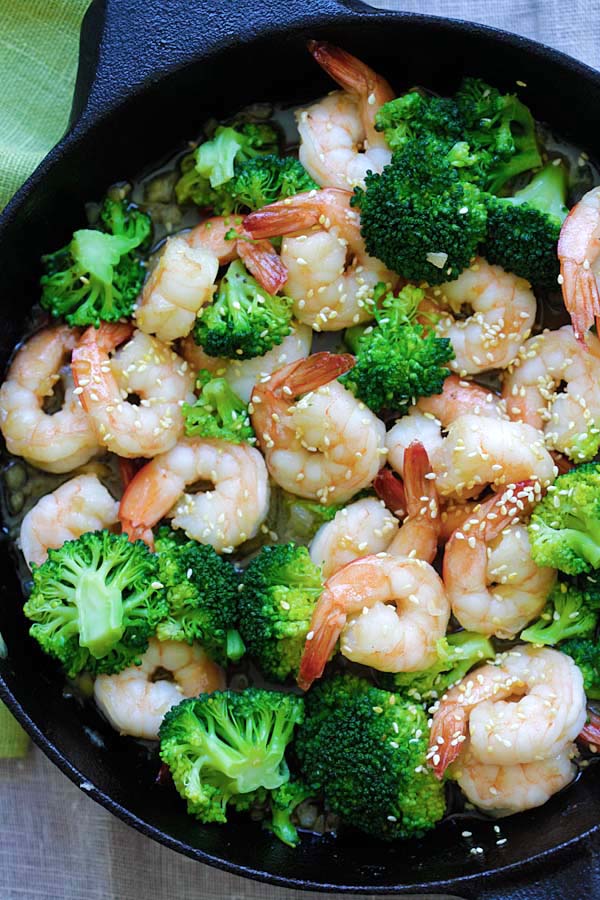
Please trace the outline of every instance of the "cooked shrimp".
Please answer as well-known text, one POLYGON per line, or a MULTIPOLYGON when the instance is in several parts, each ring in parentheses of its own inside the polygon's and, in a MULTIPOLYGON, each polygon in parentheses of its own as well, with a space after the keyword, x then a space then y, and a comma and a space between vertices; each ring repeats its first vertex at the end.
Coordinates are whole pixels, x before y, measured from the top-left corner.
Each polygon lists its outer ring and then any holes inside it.
POLYGON ((117 674, 111 675, 100 674, 96 679, 94 686, 94 700, 115 730, 122 734, 156 741, 161 722, 165 714, 185 697, 193 697, 225 688, 225 678, 223 670, 209 658, 201 646, 172 641, 160 642, 152 637, 139 665, 132 666, 117 674), (171 675, 170 679, 163 678, 165 672, 171 675))
POLYGON ((374 498, 365 498, 349 505, 338 511, 333 519, 320 527, 310 544, 310 555, 313 562, 322 567, 323 577, 327 579, 349 562, 360 557, 385 551, 398 531, 399 524, 397 519, 388 512, 382 502, 374 498))
POLYGON ((344 90, 334 92, 306 109, 299 109, 296 114, 300 139, 299 158, 314 180, 323 187, 334 187, 352 190, 357 185, 364 186, 365 175, 369 170, 380 173, 391 158, 391 152, 383 134, 375 130, 375 114, 384 103, 395 98, 394 92, 386 81, 358 59, 337 47, 325 42, 309 41, 308 47, 316 61, 344 90))
POLYGON ((109 354, 132 335, 132 328, 129 324, 102 323, 99 329, 92 327, 86 330, 73 352, 72 369, 82 403, 94 423, 99 440, 107 449, 125 458, 151 457, 169 450, 183 433, 184 423, 180 407, 186 400, 193 402, 193 377, 188 365, 165 344, 139 331, 110 358, 109 354), (126 398, 131 395, 140 397, 138 406, 126 398))
POLYGON ((404 492, 407 511, 407 515, 399 531, 389 546, 387 551, 390 555, 415 557, 430 563, 435 559, 440 529, 440 514, 438 497, 428 456, 422 443, 415 441, 406 450, 404 464, 404 492))
POLYGON ((473 754, 467 742, 459 760, 452 768, 452 775, 470 803, 498 818, 543 805, 552 796, 573 781, 577 770, 572 760, 577 754, 576 745, 568 742, 557 756, 543 760, 511 765, 498 765, 482 762, 473 754))
POLYGON ((0 389, 0 428, 5 439, 8 451, 16 456, 20 456, 36 467, 54 473, 68 472, 89 461, 100 449, 93 423, 80 403, 69 369, 63 367, 68 362, 79 337, 79 332, 62 325, 44 329, 29 339, 18 351, 10 367, 5 381, 0 389), (62 408, 53 414, 44 412, 44 400, 52 396, 58 382, 62 382, 64 397, 62 408))
POLYGON ((135 322, 142 332, 156 335, 159 340, 167 342, 186 335, 190 332, 200 309, 212 299, 219 266, 218 258, 209 250, 201 246, 193 247, 184 236, 175 236, 167 239, 157 264, 145 284, 134 312, 135 322))
POLYGON ((348 659, 388 672, 415 671, 430 666, 436 659, 436 641, 444 636, 450 615, 450 609, 442 581, 432 567, 422 560, 381 553, 357 559, 349 563, 328 579, 314 611, 299 671, 298 684, 305 691, 320 677, 339 637, 341 652, 348 659))
POLYGON ((381 281, 391 285, 398 279, 380 261, 368 256, 360 232, 360 217, 349 205, 351 193, 330 188, 325 190, 305 192, 267 206, 247 216, 244 222, 245 228, 255 239, 284 235, 281 251, 281 260, 288 272, 286 294, 294 300, 293 308, 295 317, 318 331, 337 331, 372 318, 372 299, 375 286, 381 281))
POLYGON ((164 517, 170 517, 172 526, 181 529, 192 539, 212 546, 219 552, 231 552, 235 547, 254 536, 267 514, 269 503, 269 487, 267 471, 261 454, 247 444, 237 445, 218 440, 183 439, 169 451, 156 457, 139 470, 126 489, 121 502, 119 515, 124 531, 133 539, 143 539, 152 547, 152 527, 164 517), (211 482, 212 489, 186 494, 185 488, 199 481, 211 482))
POLYGON ((322 352, 286 366, 255 387, 251 400, 252 422, 270 474, 276 483, 293 494, 326 503, 343 503, 372 482, 384 460, 385 425, 335 379, 353 365, 353 357, 322 352))
POLYGON ((561 452, 577 462, 594 458, 600 444, 600 340, 591 333, 586 333, 581 341, 577 340, 571 326, 565 326, 555 331, 547 331, 530 339, 524 344, 514 368, 505 375, 503 390, 509 415, 513 420, 526 422, 544 433, 547 448, 561 452))
POLYGON ((453 614, 465 629, 502 638, 512 638, 541 613, 556 577, 555 569, 538 566, 533 562, 527 529, 521 521, 527 514, 540 495, 539 485, 535 483, 525 483, 511 487, 482 504, 453 534, 445 548, 443 578, 453 614))
POLYGON ((437 336, 449 338, 456 356, 448 365, 461 375, 479 373, 498 368, 506 368, 515 358, 523 342, 530 335, 536 313, 536 299, 527 281, 488 263, 479 257, 471 266, 463 271, 457 279, 442 285, 433 291, 434 301, 444 314, 435 325, 437 336), (472 309, 472 315, 464 319, 455 318, 465 305, 472 309))
POLYGON ((53 492, 42 497, 23 519, 20 531, 19 543, 27 564, 41 565, 46 559, 48 549, 61 547, 66 541, 75 539, 87 532, 101 530, 113 526, 118 520, 118 504, 95 475, 79 475, 63 484, 53 492))
POLYGON ((594 187, 573 207, 563 224, 558 243, 558 257, 560 262, 562 291, 565 306, 570 315, 576 340, 582 342, 589 329, 600 316, 600 295, 599 290, 600 264, 600 187, 594 187))
POLYGON ((238 359, 233 360, 208 356, 189 336, 181 342, 179 350, 183 358, 187 360, 194 370, 207 369, 217 376, 224 376, 235 392, 244 402, 248 403, 255 385, 285 365, 309 356, 312 342, 312 330, 307 326, 295 322, 293 330, 282 342, 262 356, 244 360, 238 359))
POLYGON ((555 758, 580 733, 586 718, 586 702, 582 675, 570 656, 553 649, 520 645, 501 655, 498 664, 487 664, 470 673, 446 693, 434 714, 430 738, 429 759, 436 775, 441 778, 447 766, 459 757, 464 742, 470 737, 470 748, 477 761, 487 764, 512 766, 555 758))

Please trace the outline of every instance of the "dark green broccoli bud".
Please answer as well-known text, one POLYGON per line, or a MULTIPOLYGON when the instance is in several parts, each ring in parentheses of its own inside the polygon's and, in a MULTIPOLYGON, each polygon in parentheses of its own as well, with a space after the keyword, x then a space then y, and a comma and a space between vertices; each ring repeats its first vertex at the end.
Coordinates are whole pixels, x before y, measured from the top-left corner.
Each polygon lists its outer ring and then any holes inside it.
POLYGON ((545 496, 535 508, 529 526, 532 559, 539 565, 556 568, 570 575, 585 573, 600 567, 600 463, 585 463, 558 477, 545 496))
POLYGON ((440 152, 446 152, 456 143, 463 140, 464 132, 464 123, 455 102, 449 98, 426 96, 415 90, 386 103, 377 111, 375 119, 376 130, 384 132, 387 143, 393 151, 401 150, 409 143, 414 141, 423 142, 440 141, 440 152))
POLYGON ((237 630, 239 576, 233 565, 226 559, 218 555, 214 548, 191 540, 167 527, 159 528, 155 543, 155 550, 158 557, 159 580, 165 587, 168 609, 156 630, 159 640, 199 641, 214 661, 224 666, 228 659, 238 660, 244 653, 245 648, 237 630))
POLYGON ((49 549, 47 560, 40 566, 32 567, 33 586, 31 594, 24 606, 25 615, 34 622, 29 632, 39 643, 43 650, 60 661, 71 678, 84 669, 97 673, 115 673, 139 661, 160 620, 167 614, 168 606, 159 576, 158 560, 143 542, 130 543, 126 535, 115 535, 105 531, 86 533, 76 540, 68 541, 59 549, 49 549))
POLYGON ((319 188, 299 161, 293 157, 279 157, 275 155, 268 155, 252 159, 237 167, 234 176, 227 186, 229 195, 235 212, 244 209, 253 211, 281 199, 309 190, 319 188))
POLYGON ((418 701, 436 699, 442 696, 449 687, 462 679, 473 667, 486 660, 494 659, 497 653, 488 637, 473 632, 461 631, 443 638, 437 642, 438 660, 425 670, 395 674, 386 679, 386 686, 418 701))
POLYGON ((268 294, 248 272, 239 259, 231 263, 221 282, 216 297, 212 303, 203 307, 196 321, 194 339, 208 355, 236 359, 246 359, 263 355, 275 346, 280 344, 291 331, 292 302, 289 297, 268 294))
POLYGON ((474 157, 474 165, 464 171, 467 179, 476 183, 484 190, 498 194, 505 184, 522 173, 543 165, 537 142, 535 121, 530 111, 515 95, 504 94, 477 78, 465 78, 455 97, 456 105, 465 125, 463 140, 467 142, 474 157))
POLYGON ((368 253, 383 261, 389 268, 411 281, 425 281, 431 284, 440 284, 456 278, 469 265, 486 233, 487 211, 479 189, 474 185, 461 181, 456 169, 444 156, 428 146, 415 141, 406 144, 403 150, 396 153, 380 174, 367 173, 364 189, 356 188, 351 203, 361 209, 361 231, 368 253))
MULTIPOLYGON (((160 728, 160 756, 169 769, 178 792, 187 802, 188 812, 203 822, 227 822, 227 804, 238 795, 245 795, 263 788, 273 791, 289 780, 289 770, 285 758, 285 751, 292 738, 295 726, 303 720, 304 706, 302 697, 248 687, 244 692, 223 691, 184 700, 166 714, 160 728)), ((237 804, 246 805, 242 796, 237 804)))
POLYGON ((553 646, 566 639, 581 637, 591 637, 595 631, 600 615, 600 582, 596 583, 593 579, 584 575, 577 578, 559 580, 554 586, 547 599, 546 605, 539 618, 521 633, 521 639, 527 642, 553 646))
POLYGON ((438 338, 432 330, 415 321, 424 293, 421 289, 407 284, 396 297, 381 283, 375 288, 373 313, 376 320, 376 326, 364 330, 361 336, 357 336, 356 362, 353 368, 338 379, 376 413, 384 409, 393 410, 403 416, 416 398, 440 394, 444 381, 451 371, 442 365, 455 357, 449 338, 438 338))
POLYGON ((266 677, 280 681, 297 674, 313 611, 323 587, 320 568, 312 562, 306 547, 290 543, 267 546, 250 562, 243 575, 243 586, 239 599, 239 629, 249 653, 266 677))
POLYGON ((444 789, 426 762, 429 729, 425 709, 399 695, 379 689, 363 679, 348 675, 339 675, 312 688, 306 699, 306 720, 298 730, 295 745, 303 776, 314 790, 323 792, 326 805, 346 822, 380 839, 391 840, 420 836, 435 826, 445 813, 444 789))
POLYGON ((178 203, 193 202, 200 206, 211 206, 218 214, 227 215, 234 211, 235 203, 226 186, 234 176, 236 164, 240 164, 261 155, 269 155, 277 152, 279 140, 276 130, 270 124, 246 122, 235 128, 228 126, 218 126, 212 139, 200 144, 193 154, 186 155, 182 162, 182 175, 175 187, 176 195, 178 203))
POLYGON ((255 443, 255 435, 249 417, 248 408, 233 390, 225 378, 215 377, 207 370, 199 370, 196 385, 201 391, 194 405, 186 403, 181 407, 185 423, 185 432, 186 436, 220 439, 234 443, 255 443))
POLYGON ((292 816, 295 810, 301 803, 315 795, 315 791, 308 786, 303 780, 292 779, 270 793, 271 810, 271 819, 265 822, 265 827, 272 832, 284 843, 291 847, 296 847, 300 840, 296 826, 292 820, 292 816))
POLYGON ((590 638, 572 638, 561 643, 559 649, 573 658, 574 662, 582 672, 585 692, 588 698, 595 700, 600 699, 600 645, 597 641, 590 638))
POLYGON ((488 194, 485 200, 488 212, 487 237, 479 253, 489 262, 526 279, 535 286, 549 289, 556 288, 559 269, 557 245, 562 223, 567 214, 565 203, 567 183, 566 171, 563 165, 549 164, 536 175, 528 185, 513 196, 499 198, 488 194))
POLYGON ((101 321, 114 321, 131 314, 145 277, 145 265, 133 251, 147 244, 151 231, 151 222, 147 215, 126 205, 125 201, 113 201, 109 199, 104 202, 101 214, 101 222, 111 233, 89 229, 77 230, 68 246, 42 257, 45 272, 40 281, 42 288, 41 305, 55 317, 64 316, 69 325, 75 326, 99 325, 101 321))

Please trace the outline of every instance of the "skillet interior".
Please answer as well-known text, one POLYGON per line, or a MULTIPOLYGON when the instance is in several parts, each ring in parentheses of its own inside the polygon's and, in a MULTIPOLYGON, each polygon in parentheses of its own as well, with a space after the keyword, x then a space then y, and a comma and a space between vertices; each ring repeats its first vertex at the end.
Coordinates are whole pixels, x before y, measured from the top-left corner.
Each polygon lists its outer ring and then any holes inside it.
MULTIPOLYGON (((223 117, 254 101, 302 102, 332 89, 304 48, 306 37, 326 38, 352 51, 386 75, 399 92, 418 82, 446 94, 453 90, 463 74, 477 74, 506 90, 514 90, 517 79, 528 84, 521 94, 538 119, 548 122, 563 137, 600 157, 600 76, 573 61, 532 43, 475 26, 427 18, 342 9, 331 0, 306 11, 298 1, 273 13, 267 3, 256 2, 241 40, 232 33, 230 20, 218 15, 190 42, 174 36, 168 66, 196 59, 147 85, 143 93, 126 88, 152 66, 152 52, 160 58, 161 27, 173 35, 196 17, 197 27, 206 6, 201 2, 178 4, 136 1, 112 7, 112 24, 131 36, 134 53, 105 42, 101 50, 101 79, 81 123, 33 177, 0 220, 0 269, 2 273, 0 357, 3 366, 23 330, 29 307, 38 298, 39 254, 65 243, 74 227, 82 223, 84 201, 100 197, 109 183, 132 176, 198 132, 207 117, 223 117), (161 18, 173 6, 173 21, 152 30, 152 13, 161 18), (125 97, 111 112, 109 108, 118 93, 125 97), (143 62, 145 41, 150 59, 143 62)), ((388 846, 357 835, 303 841, 298 851, 291 850, 243 820, 224 828, 203 828, 185 815, 182 802, 152 784, 154 771, 136 746, 115 736, 91 710, 84 711, 63 696, 63 677, 27 636, 13 560, 5 540, 0 547, 0 630, 9 649, 8 659, 0 661, 0 692, 45 751, 76 781, 93 784, 92 795, 126 821, 181 852, 229 870, 291 886, 390 893, 404 889, 451 886, 463 895, 483 897, 481 875, 503 872, 502 887, 512 884, 517 868, 536 857, 545 859, 545 873, 569 852, 567 845, 594 829, 600 820, 600 785, 592 773, 542 808, 501 823, 507 843, 498 848, 491 822, 447 821, 425 841, 388 846), (483 847, 484 854, 469 853, 472 846, 483 847), (464 829, 474 832, 470 839, 460 837, 464 829), (562 857, 550 853, 562 846, 562 857)), ((98 33, 94 30, 102 10, 97 2, 89 13, 79 89, 88 88, 98 33)), ((235 18, 244 22, 236 3, 235 18)))

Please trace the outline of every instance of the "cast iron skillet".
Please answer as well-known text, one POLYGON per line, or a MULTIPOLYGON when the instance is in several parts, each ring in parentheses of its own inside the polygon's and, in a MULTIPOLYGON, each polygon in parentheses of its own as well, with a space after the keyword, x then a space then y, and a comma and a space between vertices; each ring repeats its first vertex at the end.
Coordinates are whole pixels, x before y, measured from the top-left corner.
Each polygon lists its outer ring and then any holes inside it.
MULTIPOLYGON (((23 330, 28 311, 38 295, 39 254, 62 245, 83 221, 84 201, 100 197, 111 182, 130 177, 198 132, 206 118, 224 116, 255 100, 299 102, 319 96, 332 87, 305 50, 306 37, 326 38, 354 52, 390 78, 399 91, 419 82, 444 93, 452 91, 464 73, 476 74, 509 91, 517 79, 528 84, 522 94, 537 117, 592 154, 600 155, 600 74, 567 57, 522 38, 462 22, 373 10, 351 0, 247 0, 95 0, 86 17, 82 34, 80 66, 71 129, 9 205, 0 220, 0 271, 2 275, 0 353, 3 366, 23 330)), ((84 785, 94 799, 142 832, 186 855, 235 873, 281 885, 335 891, 401 893, 412 889, 452 891, 480 899, 496 886, 504 895, 536 897, 535 872, 556 872, 575 851, 590 842, 600 820, 600 781, 588 776, 541 808, 501 823, 507 843, 498 848, 491 822, 448 821, 424 841, 390 846, 353 834, 314 840, 307 836, 294 852, 251 823, 239 821, 222 828, 201 827, 185 815, 182 802, 169 791, 152 784, 156 769, 134 743, 117 738, 92 711, 63 696, 63 677, 27 636, 14 564, 5 540, 0 547, 0 629, 8 648, 8 658, 0 661, 0 695, 45 753, 76 783, 84 785), (484 853, 469 853, 472 846, 483 847, 484 853), (462 838, 462 830, 472 831, 473 838, 462 838)), ((576 896, 555 876, 545 885, 541 898, 576 896)))

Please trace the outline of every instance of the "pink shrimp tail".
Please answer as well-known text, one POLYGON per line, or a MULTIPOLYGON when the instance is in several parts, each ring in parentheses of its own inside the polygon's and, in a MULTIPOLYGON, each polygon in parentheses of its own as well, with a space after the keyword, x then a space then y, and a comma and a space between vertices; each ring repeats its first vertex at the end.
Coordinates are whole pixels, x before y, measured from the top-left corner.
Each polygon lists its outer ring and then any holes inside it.
POLYGON ((550 454, 558 470, 558 475, 565 474, 573 469, 576 464, 566 456, 556 451, 550 451, 550 454))
POLYGON ((303 394, 316 390, 332 381, 351 369, 355 363, 354 357, 349 354, 334 354, 326 351, 322 351, 295 362, 277 371, 267 384, 269 390, 278 395, 282 393, 284 387, 288 389, 287 393, 290 400, 303 394))
MULTIPOLYGON (((366 97, 373 92, 383 80, 376 72, 356 57, 344 50, 326 41, 309 40, 307 44, 308 50, 321 68, 341 87, 350 93, 366 97)), ((389 88, 390 100, 393 95, 389 88)))
POLYGON ((577 738, 578 742, 586 743, 596 748, 600 747, 600 716, 588 710, 588 721, 583 728, 577 738))
POLYGON ((374 489, 377 495, 385 504, 388 509, 397 517, 401 519, 406 515, 407 508, 405 490, 402 482, 394 473, 390 468, 385 467, 379 471, 373 483, 374 489))
POLYGON ((163 468, 154 459, 142 466, 126 487, 119 506, 119 518, 123 533, 126 533, 131 541, 142 540, 150 547, 154 546, 152 529, 169 511, 180 496, 183 486, 178 478, 163 468))
POLYGON ((133 479, 140 467, 140 462, 135 459, 126 458, 122 457, 118 457, 118 466, 119 474, 123 489, 125 490, 133 479))
POLYGON ((314 681, 320 678, 331 655, 341 632, 346 622, 346 616, 344 612, 335 607, 328 609, 331 605, 331 593, 325 588, 314 611, 301 660, 297 681, 298 686, 305 691, 309 689, 314 681))
POLYGON ((271 244, 266 239, 253 243, 241 239, 236 245, 237 252, 246 267, 263 288, 270 294, 274 295, 280 290, 286 282, 288 277, 288 271, 271 244))
POLYGON ((439 504, 435 481, 427 476, 433 474, 427 452, 423 444, 419 441, 413 441, 404 452, 404 486, 407 508, 409 516, 417 516, 425 503, 428 508, 428 518, 435 519, 439 517, 439 504))
POLYGON ((313 190, 301 193, 269 205, 246 216, 243 222, 244 231, 251 235, 253 239, 261 239, 307 231, 321 223, 323 216, 327 217, 327 209, 337 205, 350 207, 349 203, 351 196, 350 192, 334 188, 327 188, 319 191, 313 190))
POLYGON ((460 755, 467 732, 467 721, 465 709, 453 704, 446 707, 441 706, 434 716, 430 736, 429 749, 427 755, 428 764, 432 769, 438 780, 442 779, 447 769, 460 755))

